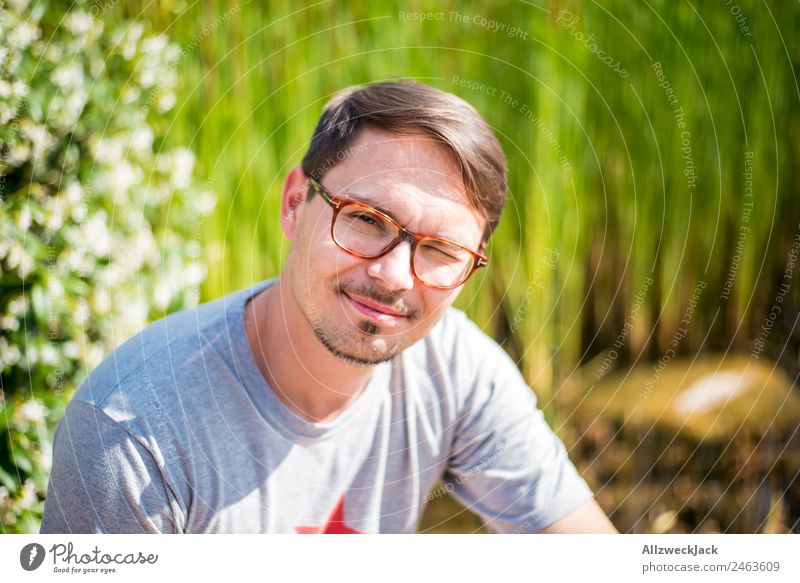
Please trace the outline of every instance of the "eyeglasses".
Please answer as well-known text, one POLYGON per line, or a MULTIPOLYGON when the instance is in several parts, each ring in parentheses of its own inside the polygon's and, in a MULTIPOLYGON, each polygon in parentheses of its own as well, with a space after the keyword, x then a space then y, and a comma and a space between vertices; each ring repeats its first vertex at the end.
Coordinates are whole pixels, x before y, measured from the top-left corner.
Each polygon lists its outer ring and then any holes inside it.
POLYGON ((363 203, 334 196, 315 179, 309 178, 309 184, 333 209, 331 228, 332 239, 342 250, 356 257, 371 259, 383 256, 404 240, 410 241, 411 249, 411 267, 413 275, 422 283, 433 288, 445 290, 453 289, 461 285, 479 268, 488 264, 488 259, 481 254, 448 240, 413 233, 407 230, 386 214, 363 203))

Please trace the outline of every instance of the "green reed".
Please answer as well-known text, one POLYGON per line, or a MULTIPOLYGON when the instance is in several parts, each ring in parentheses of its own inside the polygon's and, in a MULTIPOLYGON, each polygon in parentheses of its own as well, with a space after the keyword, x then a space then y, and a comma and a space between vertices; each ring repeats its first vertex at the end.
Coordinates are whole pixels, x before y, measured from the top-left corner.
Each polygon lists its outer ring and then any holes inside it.
MULTIPOLYGON (((773 299, 800 216, 796 203, 798 151, 791 134, 798 134, 797 45, 800 11, 794 3, 738 2, 740 21, 726 3, 628 2, 615 0, 601 4, 570 2, 509 3, 476 7, 467 2, 353 3, 323 2, 307 8, 287 2, 194 2, 150 4, 143 15, 185 49, 179 68, 183 89, 172 116, 168 142, 192 147, 198 157, 198 171, 218 195, 217 211, 204 227, 205 257, 210 274, 202 290, 208 300, 278 273, 289 246, 277 223, 282 180, 288 169, 300 161, 323 103, 333 92, 348 85, 398 77, 417 79, 459 94, 474 105, 497 131, 509 158, 512 199, 493 241, 491 267, 468 284, 457 303, 516 358, 550 416, 558 413, 559 384, 582 364, 612 347, 638 301, 640 306, 624 339, 617 365, 659 356, 674 338, 698 282, 706 283, 679 352, 735 347, 747 351, 773 299), (754 187, 747 235, 737 255, 746 200, 743 172, 750 152, 754 187), (400 13, 441 13, 440 20, 417 21, 400 13), (491 88, 477 90, 454 83, 454 75, 491 88), (728 294, 723 293, 735 256, 739 257, 728 294), (654 282, 639 301, 635 296, 648 277, 654 282), (677 100, 669 103, 668 86, 677 100)), ((120 12, 137 15, 127 3, 120 12)))

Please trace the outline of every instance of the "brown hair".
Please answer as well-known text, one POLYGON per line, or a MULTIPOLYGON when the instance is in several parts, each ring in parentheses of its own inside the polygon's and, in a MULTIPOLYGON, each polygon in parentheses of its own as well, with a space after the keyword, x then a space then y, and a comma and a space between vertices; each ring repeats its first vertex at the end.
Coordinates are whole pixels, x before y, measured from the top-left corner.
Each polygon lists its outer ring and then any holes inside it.
POLYGON ((302 161, 304 174, 318 180, 331 168, 346 158, 353 142, 361 129, 370 126, 396 133, 422 131, 447 146, 454 154, 460 166, 462 178, 472 205, 483 213, 488 223, 484 241, 486 242, 498 223, 507 198, 507 177, 506 160, 499 142, 486 122, 473 107, 455 95, 412 81, 393 81, 348 88, 336 94, 325 106, 315 130, 309 148, 302 161))

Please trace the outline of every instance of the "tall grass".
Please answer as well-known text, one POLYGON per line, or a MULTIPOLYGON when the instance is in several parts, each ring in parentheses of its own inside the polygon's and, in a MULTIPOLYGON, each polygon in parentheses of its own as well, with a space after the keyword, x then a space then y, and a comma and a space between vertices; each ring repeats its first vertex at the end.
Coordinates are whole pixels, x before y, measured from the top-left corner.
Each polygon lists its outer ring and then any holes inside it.
MULTIPOLYGON (((800 9, 795 3, 737 2, 739 21, 728 3, 652 2, 519 2, 476 7, 467 2, 367 3, 322 2, 306 7, 287 2, 188 2, 149 4, 142 14, 126 2, 120 12, 146 18, 185 48, 179 67, 183 86, 167 141, 190 146, 199 156, 199 170, 220 198, 216 214, 205 226, 205 257, 210 272, 202 294, 211 299, 277 273, 288 249, 277 220, 282 177, 302 157, 322 105, 332 93, 348 85, 398 77, 417 79, 458 94, 476 106, 498 133, 509 158, 512 197, 493 243, 490 270, 467 285, 458 303, 516 357, 550 415, 557 413, 558 386, 578 366, 610 348, 631 313, 635 295, 647 278, 653 278, 620 353, 619 364, 658 356, 672 341, 698 281, 708 282, 679 351, 748 349, 773 300, 798 223, 798 93, 797 76, 800 9), (752 151, 753 209, 729 295, 721 296, 735 256, 744 206, 744 153, 752 151), (658 61, 685 117, 682 129, 653 65, 658 61), (697 182, 689 186, 681 151, 686 130, 697 182), (442 20, 416 22, 400 16, 410 12, 440 12, 442 20), (495 95, 453 84, 454 75, 488 86, 495 95), (475 16, 521 29, 514 39, 475 16), (601 50, 629 74, 624 77, 595 52, 601 50), (504 90, 517 104, 501 99, 504 90)), ((770 340, 778 352, 789 331, 777 329, 770 340)), ((795 286, 790 310, 797 311, 798 297, 795 286)))

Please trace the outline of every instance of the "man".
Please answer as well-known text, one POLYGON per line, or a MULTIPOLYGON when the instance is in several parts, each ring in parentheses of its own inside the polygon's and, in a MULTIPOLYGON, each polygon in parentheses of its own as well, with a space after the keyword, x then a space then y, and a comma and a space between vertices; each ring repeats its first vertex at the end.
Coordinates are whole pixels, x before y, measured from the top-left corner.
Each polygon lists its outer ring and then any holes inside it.
POLYGON ((296 533, 414 532, 425 504, 439 481, 496 532, 615 532, 534 403, 536 399, 507 355, 460 312, 450 307, 467 278, 486 263, 485 248, 506 201, 506 169, 501 147, 480 114, 459 98, 417 83, 393 82, 346 90, 327 104, 302 164, 291 169, 284 182, 280 219, 282 230, 293 246, 280 277, 158 321, 117 349, 94 370, 75 396, 57 432, 42 532, 273 532, 296 533))

